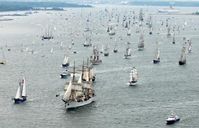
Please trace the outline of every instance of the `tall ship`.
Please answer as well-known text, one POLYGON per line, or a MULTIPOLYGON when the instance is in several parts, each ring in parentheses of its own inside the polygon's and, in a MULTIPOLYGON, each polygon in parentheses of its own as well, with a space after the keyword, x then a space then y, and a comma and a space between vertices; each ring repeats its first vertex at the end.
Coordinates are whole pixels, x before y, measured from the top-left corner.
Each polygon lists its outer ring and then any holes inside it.
POLYGON ((185 44, 182 48, 180 57, 179 61, 179 65, 182 65, 186 64, 186 49, 185 44))
POLYGON ((130 79, 128 84, 130 85, 128 86, 132 86, 137 84, 138 78, 138 73, 136 68, 134 67, 133 67, 130 73, 130 79))
POLYGON ((81 107, 89 104, 95 101, 95 93, 93 87, 93 83, 89 76, 90 76, 89 73, 91 72, 87 72, 86 75, 83 71, 79 74, 79 78, 77 80, 77 74, 75 72, 75 67, 74 65, 73 72, 71 75, 72 77, 68 85, 67 90, 66 90, 64 95, 62 99, 65 104, 66 109, 69 109, 81 107), (84 80, 83 82, 83 78, 85 78, 84 80))
POLYGON ((102 61, 100 58, 98 49, 95 47, 93 47, 93 53, 90 57, 90 61, 92 65, 97 65, 103 62, 102 61))
POLYGON ((144 50, 144 37, 142 33, 141 34, 139 38, 138 47, 139 52, 140 51, 144 50))
POLYGON ((131 55, 131 48, 129 47, 129 43, 127 43, 127 46, 125 50, 124 57, 126 59, 128 59, 131 55))
POLYGON ((15 98, 13 99, 15 104, 18 104, 23 102, 26 101, 27 97, 26 90, 26 84, 25 77, 23 77, 19 82, 19 84, 15 98))

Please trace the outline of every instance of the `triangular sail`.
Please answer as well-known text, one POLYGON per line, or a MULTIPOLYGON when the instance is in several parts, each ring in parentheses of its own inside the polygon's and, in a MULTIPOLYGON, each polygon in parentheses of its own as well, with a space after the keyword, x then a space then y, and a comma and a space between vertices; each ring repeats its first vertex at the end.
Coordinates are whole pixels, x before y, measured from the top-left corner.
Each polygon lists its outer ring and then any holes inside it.
POLYGON ((69 58, 65 56, 63 62, 63 64, 65 64, 69 63, 69 58))
POLYGON ((22 98, 21 97, 21 87, 19 86, 17 90, 17 92, 15 98, 16 99, 22 98))
POLYGON ((26 87, 25 78, 24 76, 21 82, 22 90, 22 96, 24 96, 25 98, 26 94, 26 87))
POLYGON ((70 80, 69 85, 64 95, 63 100, 65 101, 69 100, 71 94, 72 86, 72 82, 70 80))

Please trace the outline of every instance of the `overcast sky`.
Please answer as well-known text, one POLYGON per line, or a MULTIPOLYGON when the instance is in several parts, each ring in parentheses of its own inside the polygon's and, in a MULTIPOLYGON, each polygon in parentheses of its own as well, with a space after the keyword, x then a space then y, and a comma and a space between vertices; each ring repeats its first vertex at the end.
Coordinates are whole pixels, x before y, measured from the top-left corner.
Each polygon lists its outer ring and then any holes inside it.
POLYGON ((76 2, 74 3, 85 2, 83 3, 88 2, 115 2, 128 1, 128 2, 133 1, 173 1, 171 2, 180 1, 199 1, 199 0, 4 0, 0 0, 0 2, 3 1, 24 1, 28 2, 33 1, 37 1, 38 3, 38 1, 42 2, 40 1, 45 2, 49 2, 50 1, 50 2, 54 1, 57 2, 55 1, 68 2, 76 2))

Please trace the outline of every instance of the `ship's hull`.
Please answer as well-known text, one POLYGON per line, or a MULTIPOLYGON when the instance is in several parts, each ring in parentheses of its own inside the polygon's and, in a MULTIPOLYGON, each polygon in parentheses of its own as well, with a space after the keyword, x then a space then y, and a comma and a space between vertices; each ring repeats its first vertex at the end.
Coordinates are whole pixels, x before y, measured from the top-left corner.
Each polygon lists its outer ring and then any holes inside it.
POLYGON ((25 102, 26 101, 26 97, 21 97, 23 98, 14 98, 14 102, 15 104, 19 104, 25 102))
POLYGON ((49 36, 50 37, 46 36, 42 36, 42 40, 48 39, 47 40, 53 39, 53 37, 49 36))
POLYGON ((109 56, 109 53, 104 53, 104 56, 109 56))
POLYGON ((116 53, 119 51, 116 49, 114 49, 113 52, 116 53))
POLYGON ((166 124, 169 125, 173 124, 179 121, 180 119, 179 117, 178 119, 172 120, 167 120, 166 124))
POLYGON ((137 83, 137 81, 131 81, 127 84, 130 86, 135 86, 137 83))
POLYGON ((179 61, 179 65, 185 65, 186 63, 186 61, 179 61))
POLYGON ((67 64, 62 64, 62 67, 65 68, 69 66, 69 63, 65 63, 67 64))
POLYGON ((65 105, 66 109, 72 109, 77 108, 88 105, 89 104, 95 101, 95 97, 90 98, 89 100, 81 102, 74 102, 66 103, 65 105))
POLYGON ((62 79, 66 79, 69 74, 60 74, 60 78, 62 79))
POLYGON ((156 64, 160 62, 160 59, 155 60, 154 58, 153 63, 156 64))

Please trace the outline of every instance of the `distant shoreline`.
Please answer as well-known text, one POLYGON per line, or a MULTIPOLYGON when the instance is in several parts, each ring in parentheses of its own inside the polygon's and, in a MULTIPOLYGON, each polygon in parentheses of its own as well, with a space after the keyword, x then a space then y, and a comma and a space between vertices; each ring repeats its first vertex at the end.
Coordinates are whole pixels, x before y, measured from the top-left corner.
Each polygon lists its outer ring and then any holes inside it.
POLYGON ((0 2, 0 12, 11 11, 19 11, 36 10, 41 10, 39 9, 46 10, 63 10, 63 8, 89 8, 93 6, 89 5, 83 5, 72 3, 56 2, 11 2, 3 1, 5 2, 0 2))

